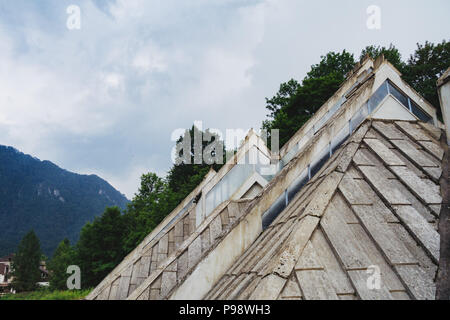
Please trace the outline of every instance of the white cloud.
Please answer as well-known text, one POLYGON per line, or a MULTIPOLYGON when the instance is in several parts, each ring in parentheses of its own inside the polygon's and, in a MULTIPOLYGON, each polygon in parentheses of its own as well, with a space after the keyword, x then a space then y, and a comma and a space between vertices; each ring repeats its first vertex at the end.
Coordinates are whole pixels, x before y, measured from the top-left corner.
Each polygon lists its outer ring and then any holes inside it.
POLYGON ((146 73, 147 72, 163 72, 167 70, 166 58, 163 52, 156 46, 152 44, 148 44, 147 46, 139 50, 139 51, 135 56, 131 65, 139 71, 146 73))
MULTIPOLYGON (((259 127, 266 114, 264 97, 274 95, 280 83, 294 77, 301 80, 311 64, 317 63, 320 55, 332 50, 349 49, 357 53, 363 46, 384 39, 410 51, 410 44, 426 39, 436 41, 447 36, 449 22, 442 17, 440 26, 435 26, 433 15, 443 15, 447 10, 440 10, 438 5, 425 7, 401 1, 397 5, 383 0, 379 3, 385 17, 395 17, 397 25, 415 14, 425 18, 406 29, 389 28, 391 21, 383 22, 382 36, 367 32, 364 27, 366 3, 357 3, 347 0, 339 4, 320 0, 309 4, 295 0, 231 0, 221 1, 199 0, 183 1, 165 0, 115 0, 99 9, 92 0, 79 0, 82 15, 81 30, 67 31, 64 0, 38 6, 29 1, 14 1, 15 11, 0 11, 0 144, 12 145, 39 158, 50 160, 67 169, 83 173, 85 168, 102 176, 131 198, 138 187, 140 175, 149 169, 164 175, 171 165, 170 155, 173 145, 169 137, 174 128, 189 127, 196 120, 203 120, 205 127, 224 129, 259 127)), ((448 1, 438 4, 448 8, 448 1)))
POLYGON ((122 76, 116 73, 109 73, 102 75, 102 76, 107 86, 112 88, 115 89, 119 88, 122 84, 123 83, 123 79, 122 76))

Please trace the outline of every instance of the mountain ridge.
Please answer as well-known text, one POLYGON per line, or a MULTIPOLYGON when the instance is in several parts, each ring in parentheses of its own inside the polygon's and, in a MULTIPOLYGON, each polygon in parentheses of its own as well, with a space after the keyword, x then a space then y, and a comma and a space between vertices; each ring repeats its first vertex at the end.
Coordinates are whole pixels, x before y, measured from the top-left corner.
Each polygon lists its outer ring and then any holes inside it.
POLYGON ((33 228, 41 241, 41 248, 46 255, 50 256, 60 241, 67 237, 74 244, 78 239, 80 230, 87 222, 102 214, 106 207, 116 206, 124 210, 129 200, 102 178, 94 174, 84 175, 68 171, 47 160, 42 160, 24 153, 13 147, 0 145, 0 256, 14 252, 23 235, 33 228))

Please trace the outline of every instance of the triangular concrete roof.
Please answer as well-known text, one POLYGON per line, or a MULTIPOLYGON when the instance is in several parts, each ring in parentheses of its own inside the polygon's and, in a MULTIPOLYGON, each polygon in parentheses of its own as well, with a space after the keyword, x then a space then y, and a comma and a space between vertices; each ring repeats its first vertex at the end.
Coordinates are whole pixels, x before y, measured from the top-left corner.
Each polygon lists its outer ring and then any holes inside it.
POLYGON ((88 299, 292 299, 379 299, 434 298, 434 275, 439 258, 439 235, 436 230, 442 200, 439 185, 445 148, 439 142, 441 130, 432 125, 416 121, 387 121, 371 120, 371 114, 387 99, 396 98, 398 105, 415 118, 424 117, 438 126, 435 109, 400 79, 400 74, 383 58, 376 60, 367 59, 357 66, 337 92, 292 138, 282 149, 279 156, 271 155, 267 148, 259 145, 260 138, 251 132, 233 160, 190 195, 191 199, 201 190, 205 191, 202 197, 218 183, 245 154, 249 144, 258 146, 270 159, 281 159, 275 176, 253 200, 225 201, 200 221, 192 208, 177 220, 170 232, 164 225, 159 228, 162 235, 156 241, 145 241, 90 294, 88 299), (372 267, 381 269, 381 286, 379 290, 370 290, 367 280, 372 267), (406 102, 388 90, 391 82, 392 88, 409 97, 406 102), (275 213, 276 220, 268 219, 268 230, 263 230, 263 219, 275 213), (381 100, 371 101, 382 92, 381 100))
POLYGON ((204 298, 209 299, 289 299, 435 299, 435 278, 439 256, 439 235, 436 230, 442 201, 439 180, 444 149, 439 142, 440 131, 414 122, 384 122, 367 120, 352 137, 353 143, 347 144, 335 159, 330 159, 324 167, 323 172, 310 181, 274 222, 230 268, 204 298), (375 290, 367 284, 376 268, 381 271, 380 288, 375 290))

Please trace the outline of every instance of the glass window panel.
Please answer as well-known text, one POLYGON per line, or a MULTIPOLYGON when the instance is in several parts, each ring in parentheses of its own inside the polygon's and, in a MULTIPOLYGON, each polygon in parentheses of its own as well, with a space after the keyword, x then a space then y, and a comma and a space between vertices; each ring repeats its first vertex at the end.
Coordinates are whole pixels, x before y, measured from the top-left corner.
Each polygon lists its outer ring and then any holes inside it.
POLYGON ((314 134, 314 128, 312 128, 302 137, 298 144, 294 145, 288 153, 284 156, 280 162, 281 162, 281 169, 289 163, 303 146, 307 144, 310 139, 314 134))
POLYGON ((291 148, 291 149, 282 159, 283 167, 291 160, 292 160, 299 149, 299 145, 297 144, 291 148))
POLYGON ((409 109, 408 98, 395 87, 388 81, 389 89, 390 93, 398 100, 408 109, 409 109))
POLYGON ((417 116, 421 121, 428 123, 433 121, 432 117, 430 116, 426 113, 415 103, 411 100, 411 105, 413 114, 417 116))
POLYGON ((280 196, 264 214, 262 218, 263 230, 267 229, 271 224, 286 207, 285 198, 285 193, 283 192, 280 196))
POLYGON ((377 90, 372 96, 369 100, 369 112, 372 113, 381 102, 387 95, 388 93, 386 83, 385 81, 377 90))
POLYGON ((299 141, 298 146, 298 150, 300 150, 305 144, 306 146, 306 144, 310 138, 308 135, 306 135, 299 141))
POLYGON ((223 202, 227 200, 233 195, 254 172, 254 165, 242 164, 238 164, 233 167, 223 179, 214 186, 206 196, 205 216, 209 216, 210 213, 219 205, 223 202))
POLYGON ((353 132, 367 117, 369 113, 368 108, 368 103, 366 103, 358 110, 351 120, 351 126, 353 132))
POLYGON ((214 196, 212 192, 210 190, 207 195, 205 201, 205 216, 208 216, 210 212, 214 209, 214 196))
POLYGON ((334 115, 340 108, 345 101, 346 100, 345 97, 341 97, 341 98, 338 103, 335 104, 329 111, 330 115, 334 115))
POLYGON ((349 136, 349 125, 347 122, 347 125, 343 127, 333 139, 331 143, 332 153, 334 154, 347 139, 349 136))
POLYGON ((214 193, 214 202, 217 207, 221 202, 222 204, 221 190, 225 184, 221 183, 218 188, 215 188, 214 193))
POLYGON ((290 201, 295 197, 295 196, 303 187, 309 181, 308 176, 308 168, 306 168, 300 175, 290 186, 288 189, 288 197, 290 201))
POLYGON ((313 129, 310 129, 299 142, 298 145, 299 146, 298 150, 299 150, 308 143, 313 136, 314 136, 314 132, 313 129))
POLYGON ((327 112, 314 126, 314 133, 318 132, 328 120, 330 117, 330 112, 327 112))
POLYGON ((323 166, 330 157, 329 148, 329 146, 328 146, 322 150, 318 155, 316 155, 314 160, 311 164, 311 177, 315 177, 314 176, 323 166))
POLYGON ((229 197, 229 179, 228 180, 226 176, 224 180, 223 178, 221 189, 221 198, 224 199, 228 199, 229 197))

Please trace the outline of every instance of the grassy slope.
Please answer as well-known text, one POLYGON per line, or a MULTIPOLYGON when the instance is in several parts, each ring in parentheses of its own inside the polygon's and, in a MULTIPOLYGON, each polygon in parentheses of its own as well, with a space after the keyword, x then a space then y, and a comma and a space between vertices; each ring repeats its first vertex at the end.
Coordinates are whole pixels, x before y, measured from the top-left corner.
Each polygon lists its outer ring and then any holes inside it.
POLYGON ((80 300, 87 296, 91 290, 69 291, 57 291, 41 290, 39 291, 30 292, 28 293, 10 294, 0 297, 0 300, 80 300))

